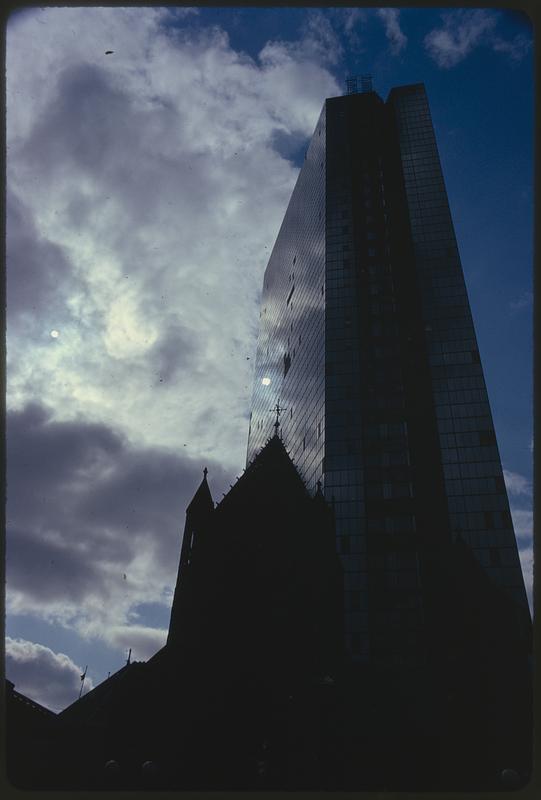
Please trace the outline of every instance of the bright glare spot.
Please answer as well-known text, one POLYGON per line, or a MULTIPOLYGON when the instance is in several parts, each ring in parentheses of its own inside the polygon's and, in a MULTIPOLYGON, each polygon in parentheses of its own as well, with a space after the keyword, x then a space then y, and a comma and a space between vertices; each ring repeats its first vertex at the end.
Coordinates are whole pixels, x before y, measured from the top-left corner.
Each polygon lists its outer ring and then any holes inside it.
POLYGON ((51 330, 50 335, 53 338, 57 339, 60 335, 59 331, 55 330, 51 330))
POLYGON ((271 381, 269 377, 264 377, 261 382, 263 386, 264 385, 266 386, 270 385, 271 381))
POLYGON ((150 349, 158 337, 157 329, 144 317, 136 297, 132 295, 123 294, 112 300, 106 319, 107 323, 104 338, 106 349, 109 355, 118 359, 128 359, 143 354, 150 349))

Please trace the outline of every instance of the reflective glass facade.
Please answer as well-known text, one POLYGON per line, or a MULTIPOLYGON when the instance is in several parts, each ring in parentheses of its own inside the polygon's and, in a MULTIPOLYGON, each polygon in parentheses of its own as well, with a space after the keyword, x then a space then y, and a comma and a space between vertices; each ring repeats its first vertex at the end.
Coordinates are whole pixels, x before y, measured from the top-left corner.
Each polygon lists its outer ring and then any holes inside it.
POLYGON ((322 478, 325 435, 325 160, 325 114, 323 110, 310 145, 265 273, 261 305, 260 330, 255 370, 253 399, 248 448, 249 462, 273 433, 275 417, 273 409, 279 401, 284 410, 280 418, 283 441, 290 455, 309 488, 314 491, 317 480, 322 478))
POLYGON ((472 548, 478 560, 492 577, 512 594, 520 605, 527 609, 527 601, 494 429, 477 343, 426 95, 423 84, 391 91, 389 100, 397 127, 408 212, 429 369, 450 528, 453 535, 459 534, 472 548))
POLYGON ((423 577, 438 546, 459 536, 470 545, 481 566, 517 600, 517 615, 528 626, 527 602, 484 379, 424 86, 420 84, 393 89, 385 104, 374 91, 327 100, 311 142, 265 274, 248 451, 249 462, 273 433, 275 403, 285 407, 280 419, 283 441, 311 493, 321 479, 327 499, 334 501, 337 527, 337 547, 345 572, 345 633, 349 651, 358 662, 416 664, 425 660, 423 577))

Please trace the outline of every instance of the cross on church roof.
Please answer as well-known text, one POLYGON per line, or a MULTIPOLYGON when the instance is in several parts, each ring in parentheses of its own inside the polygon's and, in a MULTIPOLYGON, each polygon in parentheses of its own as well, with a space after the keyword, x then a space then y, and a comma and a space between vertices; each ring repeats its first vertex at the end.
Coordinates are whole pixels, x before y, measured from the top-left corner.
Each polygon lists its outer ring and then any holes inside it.
POLYGON ((275 431, 275 435, 278 435, 278 431, 280 426, 279 418, 282 411, 287 410, 285 407, 282 407, 281 408, 279 398, 278 401, 271 411, 276 413, 276 420, 274 424, 275 431))

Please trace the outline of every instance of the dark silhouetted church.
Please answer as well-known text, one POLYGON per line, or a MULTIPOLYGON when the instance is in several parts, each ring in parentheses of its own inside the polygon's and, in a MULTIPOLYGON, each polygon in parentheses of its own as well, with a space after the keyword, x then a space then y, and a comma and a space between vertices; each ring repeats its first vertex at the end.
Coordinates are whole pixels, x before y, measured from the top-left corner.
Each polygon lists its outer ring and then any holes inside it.
POLYGON ((335 551, 333 516, 320 491, 311 498, 278 437, 274 435, 216 508, 205 475, 188 508, 167 645, 146 663, 131 662, 59 714, 47 717, 49 735, 39 738, 12 736, 10 775, 15 785, 65 788, 158 785, 182 788, 240 788, 317 785, 326 777, 319 774, 321 763, 332 763, 333 725, 328 726, 329 700, 342 667, 342 569, 335 551), (320 756, 328 748, 329 759, 320 756))
POLYGON ((56 716, 8 688, 8 764, 10 780, 19 787, 73 789, 127 788, 327 790, 476 789, 501 787, 501 774, 506 771, 512 785, 528 774, 530 719, 528 656, 516 631, 510 599, 487 577, 461 539, 434 556, 425 597, 430 653, 425 668, 377 668, 355 663, 343 648, 343 574, 336 551, 333 511, 319 490, 311 497, 285 449, 277 430, 222 501, 214 506, 205 474, 188 508, 167 644, 149 662, 131 662, 56 716))

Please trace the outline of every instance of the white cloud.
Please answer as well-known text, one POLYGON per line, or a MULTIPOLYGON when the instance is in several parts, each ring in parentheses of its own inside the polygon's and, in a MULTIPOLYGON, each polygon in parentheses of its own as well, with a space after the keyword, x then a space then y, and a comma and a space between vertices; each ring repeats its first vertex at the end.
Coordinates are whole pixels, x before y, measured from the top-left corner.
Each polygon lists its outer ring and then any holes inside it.
POLYGON ((396 55, 400 53, 407 45, 407 38, 401 29, 399 20, 400 12, 398 9, 386 8, 378 9, 377 13, 379 17, 384 23, 386 36, 389 41, 392 53, 396 55))
POLYGON ((514 300, 510 301, 509 307, 513 311, 519 311, 525 308, 531 308, 533 304, 533 292, 530 290, 525 290, 514 300))
POLYGON ((336 34, 332 25, 326 15, 319 11, 312 11, 308 16, 303 35, 301 49, 303 55, 320 62, 333 64, 337 63, 343 52, 343 49, 339 38, 336 34))
POLYGON ((146 661, 162 647, 164 646, 167 638, 167 631, 162 629, 157 629, 139 625, 125 625, 112 627, 107 633, 107 641, 112 645, 122 649, 127 650, 131 648, 132 652, 131 656, 132 660, 139 660, 146 661))
POLYGON ((166 9, 173 19, 179 19, 190 16, 199 14, 199 8, 195 7, 175 7, 166 9))
MULTIPOLYGON (((116 648, 124 635, 137 637, 132 645, 142 659, 164 642, 163 627, 176 579, 185 510, 201 480, 203 464, 186 455, 161 448, 136 447, 111 427, 85 422, 56 422, 43 407, 33 404, 21 412, 8 412, 7 426, 8 489, 6 551, 7 575, 6 606, 9 614, 26 614, 70 629, 87 639, 98 639, 116 648), (159 611, 156 625, 149 629, 148 620, 136 613, 145 604, 153 604, 159 611)), ((234 477, 213 461, 208 461, 210 488, 218 498, 234 477)))
POLYGON ((504 469, 503 473, 506 487, 510 495, 518 496, 521 495, 532 496, 532 489, 530 481, 524 476, 504 469))
POLYGON ((299 170, 283 153, 294 152, 311 136, 325 98, 342 92, 327 67, 341 57, 340 42, 322 12, 309 13, 299 42, 269 41, 255 60, 233 49, 224 30, 199 24, 195 10, 155 8, 32 8, 11 17, 7 32, 8 246, 8 406, 12 426, 7 551, 7 611, 69 628, 87 640, 134 651, 134 658, 148 658, 165 640, 164 622, 175 581, 185 508, 207 464, 212 489, 218 499, 244 463, 263 271, 299 170), (151 628, 144 613, 134 619, 135 608, 162 608, 151 628))
POLYGON ((342 21, 344 29, 347 33, 352 33, 355 27, 366 19, 366 12, 362 8, 354 8, 334 9, 335 12, 342 15, 342 21))
POLYGON ((325 97, 341 92, 326 66, 340 57, 340 43, 323 13, 310 14, 299 42, 269 42, 256 61, 232 49, 226 34, 219 29, 167 27, 170 11, 156 8, 67 8, 32 9, 11 19, 7 37, 7 123, 11 217, 8 226, 9 282, 8 407, 19 408, 35 396, 54 409, 57 419, 85 418, 114 424, 136 443, 182 448, 186 443, 192 456, 214 458, 239 471, 244 459, 262 273, 297 175, 297 169, 276 150, 276 137, 298 143, 311 135, 325 97), (50 330, 59 330, 62 335, 53 340, 50 330))
POLYGON ((325 10, 336 29, 341 30, 351 52, 358 52, 363 49, 359 30, 361 27, 361 23, 366 23, 370 12, 366 9, 358 8, 345 8, 336 7, 325 10))
POLYGON ((113 300, 105 316, 106 326, 103 338, 107 354, 119 359, 136 357, 145 353, 152 348, 158 338, 156 325, 149 325, 140 308, 136 297, 129 291, 113 300))
MULTIPOLYGON (((84 668, 75 664, 66 654, 53 652, 50 648, 34 642, 6 637, 6 675, 15 685, 15 690, 29 697, 52 711, 58 712, 77 699, 81 686, 81 675, 84 668)), ((92 680, 87 673, 84 686, 85 693, 93 688, 92 680)))
POLYGON ((515 533, 518 539, 523 540, 524 546, 530 546, 533 538, 533 512, 530 510, 518 509, 511 507, 511 512, 515 533))
POLYGON ((504 40, 495 36, 492 38, 491 45, 496 52, 501 52, 509 55, 512 60, 519 61, 531 50, 533 41, 523 34, 518 34, 511 40, 504 40))
POLYGON ((443 68, 450 68, 461 62, 478 46, 486 46, 496 52, 505 54, 515 61, 519 61, 530 51, 532 44, 531 39, 523 34, 517 34, 512 40, 505 40, 494 31, 500 17, 497 11, 482 9, 467 10, 460 9, 443 15, 443 26, 432 30, 426 35, 424 43, 428 52, 438 65, 443 68))
POLYGON ((515 534, 516 535, 519 549, 519 554, 530 610, 533 610, 533 580, 534 576, 533 561, 533 511, 524 509, 518 509, 511 507, 511 512, 515 534))
POLYGON ((425 46, 432 57, 440 67, 447 68, 454 66, 464 59, 481 41, 488 31, 492 30, 497 22, 496 16, 490 11, 479 9, 473 10, 460 10, 444 14, 444 24, 442 28, 432 30, 425 38, 425 46))
POLYGON ((531 612, 533 613, 533 581, 534 573, 533 552, 531 548, 519 550, 519 555, 526 591, 531 612))

